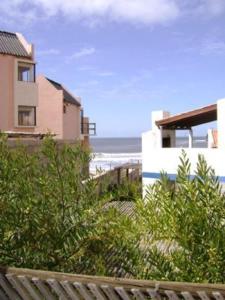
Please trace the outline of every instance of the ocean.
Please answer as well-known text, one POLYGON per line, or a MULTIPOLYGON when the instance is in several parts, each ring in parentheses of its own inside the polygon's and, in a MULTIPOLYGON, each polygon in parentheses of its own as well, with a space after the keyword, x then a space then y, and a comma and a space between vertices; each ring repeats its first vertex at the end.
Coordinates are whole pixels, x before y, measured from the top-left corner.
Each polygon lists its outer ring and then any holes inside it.
POLYGON ((92 149, 92 153, 93 158, 90 165, 90 172, 95 173, 97 169, 100 170, 109 170, 115 168, 115 167, 129 162, 134 163, 141 162, 141 138, 137 138, 94 138, 90 139, 92 149))
MULTIPOLYGON (((90 166, 90 172, 94 174, 98 170, 109 170, 115 168, 115 167, 129 162, 132 163, 141 163, 142 159, 141 138, 139 137, 135 137, 131 138, 91 138, 90 142, 92 150, 92 160, 90 166)), ((204 148, 207 146, 206 137, 194 137, 193 147, 204 148)), ((188 137, 178 137, 176 147, 180 148, 184 148, 188 147, 188 137)))

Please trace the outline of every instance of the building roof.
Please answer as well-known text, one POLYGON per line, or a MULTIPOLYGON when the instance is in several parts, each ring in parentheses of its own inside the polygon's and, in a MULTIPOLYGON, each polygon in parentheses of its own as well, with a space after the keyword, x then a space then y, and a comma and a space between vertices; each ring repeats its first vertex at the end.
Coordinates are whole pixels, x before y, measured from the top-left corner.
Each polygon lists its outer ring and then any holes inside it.
POLYGON ((58 90, 62 90, 63 92, 64 101, 65 101, 72 104, 79 106, 81 106, 81 104, 78 98, 77 98, 68 91, 64 86, 59 83, 52 80, 48 78, 45 78, 58 90))
POLYGON ((187 112, 169 117, 158 121, 156 121, 156 125, 165 129, 187 129, 192 127, 195 126, 207 123, 218 120, 217 119, 217 104, 214 104, 198 109, 187 112))
POLYGON ((26 50, 23 45, 20 41, 18 37, 15 33, 6 32, 4 31, 0 31, 0 53, 2 54, 6 54, 21 57, 27 58, 31 58, 31 56, 26 50))

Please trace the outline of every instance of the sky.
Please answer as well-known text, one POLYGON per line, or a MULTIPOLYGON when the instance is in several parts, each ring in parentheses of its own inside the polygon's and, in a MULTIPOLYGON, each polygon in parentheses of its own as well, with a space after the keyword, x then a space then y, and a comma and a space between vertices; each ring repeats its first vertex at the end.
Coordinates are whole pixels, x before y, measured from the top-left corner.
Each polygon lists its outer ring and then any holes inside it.
POLYGON ((21 32, 27 40, 35 45, 37 72, 63 84, 76 95, 81 97, 85 113, 90 117, 90 122, 96 122, 98 137, 138 137, 144 132, 151 129, 151 110, 164 110, 169 111, 173 114, 186 111, 213 103, 217 100, 225 97, 225 0, 0 0, 0 30, 15 32, 21 32))

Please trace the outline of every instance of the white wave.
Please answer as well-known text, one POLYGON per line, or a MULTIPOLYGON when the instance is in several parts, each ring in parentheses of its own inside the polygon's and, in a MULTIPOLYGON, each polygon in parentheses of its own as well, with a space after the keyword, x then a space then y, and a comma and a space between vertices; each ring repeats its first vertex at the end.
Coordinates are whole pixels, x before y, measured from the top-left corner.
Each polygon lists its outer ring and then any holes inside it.
POLYGON ((142 159, 142 154, 140 153, 93 153, 93 157, 90 164, 90 172, 95 174, 97 170, 107 171, 108 170, 114 169, 114 168, 127 163, 141 163, 142 159))

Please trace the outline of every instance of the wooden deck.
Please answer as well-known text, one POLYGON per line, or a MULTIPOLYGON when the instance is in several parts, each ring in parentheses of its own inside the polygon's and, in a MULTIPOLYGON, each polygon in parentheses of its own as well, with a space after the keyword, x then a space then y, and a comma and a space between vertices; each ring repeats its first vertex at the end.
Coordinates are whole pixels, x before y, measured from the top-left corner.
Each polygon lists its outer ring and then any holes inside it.
POLYGON ((0 268, 0 300, 16 299, 35 300, 47 299, 54 300, 58 299, 65 300, 73 299, 76 300, 105 300, 109 299, 116 300, 126 300, 137 299, 141 300, 148 299, 162 299, 177 300, 181 299, 188 300, 192 300, 196 299, 207 300, 213 299, 218 300, 225 300, 225 285, 221 284, 198 284, 170 282, 160 282, 141 280, 120 279, 103 277, 84 276, 44 271, 39 271, 26 269, 8 268, 0 268))

